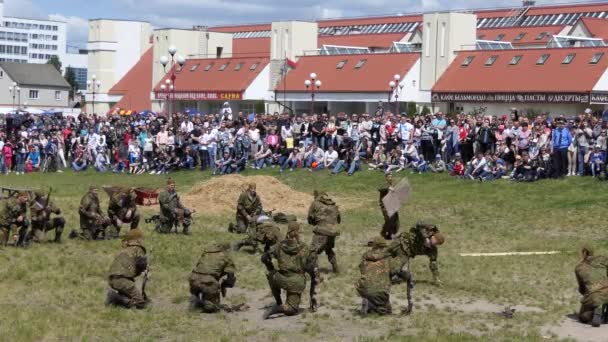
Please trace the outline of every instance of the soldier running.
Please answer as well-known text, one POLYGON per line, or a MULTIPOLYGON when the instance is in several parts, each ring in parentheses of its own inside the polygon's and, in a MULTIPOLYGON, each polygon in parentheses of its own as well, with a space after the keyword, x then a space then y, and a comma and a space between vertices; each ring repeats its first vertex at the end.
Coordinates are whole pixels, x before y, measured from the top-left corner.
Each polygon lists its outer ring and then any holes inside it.
POLYGON ((161 192, 158 199, 160 207, 160 221, 155 228, 157 232, 165 234, 171 233, 173 227, 176 226, 176 233, 179 226, 181 224, 183 228, 183 234, 190 235, 190 231, 189 228, 192 222, 192 211, 184 206, 175 190, 175 181, 172 179, 168 179, 166 189, 165 191, 161 192))
POLYGON ((336 237, 340 235, 335 226, 341 223, 341 218, 339 208, 326 192, 315 192, 315 198, 308 211, 308 223, 314 226, 313 231, 313 237, 311 245, 312 250, 319 254, 325 252, 332 267, 334 273, 339 273, 339 270, 336 255, 334 250, 336 237))

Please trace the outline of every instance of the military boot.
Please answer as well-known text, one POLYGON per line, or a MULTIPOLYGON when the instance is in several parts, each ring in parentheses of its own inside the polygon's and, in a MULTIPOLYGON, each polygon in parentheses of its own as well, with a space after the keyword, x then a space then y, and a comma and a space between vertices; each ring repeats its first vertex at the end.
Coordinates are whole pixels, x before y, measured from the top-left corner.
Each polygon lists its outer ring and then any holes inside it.
POLYGON ((263 319, 265 320, 270 319, 272 315, 278 314, 283 312, 282 307, 278 305, 275 304, 264 312, 263 319))
POLYGON ((367 299, 363 298, 362 300, 360 312, 361 316, 367 316, 367 315, 369 311, 369 302, 367 299))
POLYGON ((335 256, 330 259, 330 262, 332 266, 333 273, 338 274, 340 273, 336 257, 335 256))
POLYGON ((603 314, 602 310, 602 306, 599 306, 595 308, 592 321, 591 324, 594 327, 600 327, 600 326, 602 322, 602 314, 603 314))
POLYGON ((106 304, 107 305, 117 306, 127 308, 129 308, 129 302, 130 304, 129 298, 126 297, 120 294, 116 291, 110 288, 107 293, 106 304))
POLYGON ((189 228, 189 225, 184 225, 183 228, 183 234, 186 235, 191 235, 189 228))

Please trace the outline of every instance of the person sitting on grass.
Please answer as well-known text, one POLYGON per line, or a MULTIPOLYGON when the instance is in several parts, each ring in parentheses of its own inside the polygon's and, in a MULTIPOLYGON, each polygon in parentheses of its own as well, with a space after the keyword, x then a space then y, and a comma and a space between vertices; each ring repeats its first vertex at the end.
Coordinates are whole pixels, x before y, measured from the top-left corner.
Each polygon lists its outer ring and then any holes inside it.
POLYGON ((386 167, 387 163, 387 157, 385 153, 384 152, 384 146, 382 145, 378 145, 375 150, 371 160, 368 165, 368 169, 371 170, 383 169, 386 167))
POLYGON ((446 171, 447 170, 445 162, 441 159, 441 155, 437 154, 433 163, 430 167, 430 170, 434 173, 442 173, 446 171))
POLYGON ((292 171, 296 168, 298 163, 298 158, 299 150, 296 146, 291 152, 287 158, 282 164, 280 167, 279 171, 282 172, 287 168, 289 167, 290 171, 292 171))
POLYGON ((95 168, 97 172, 102 172, 102 173, 107 171, 110 164, 108 159, 104 151, 103 152, 103 148, 99 148, 98 151, 95 162, 94 167, 95 168))
POLYGON ((598 146, 595 146, 593 151, 589 159, 591 168, 592 176, 596 177, 605 172, 605 153, 601 151, 600 150, 598 146))
POLYGON ((225 151, 221 157, 215 160, 215 167, 213 173, 213 175, 219 174, 220 175, 230 173, 230 165, 232 164, 233 160, 230 155, 229 151, 225 151))
POLYGON ((265 167, 270 165, 270 162, 272 151, 267 143, 263 143, 262 148, 255 154, 254 159, 254 164, 253 168, 256 169, 261 169, 265 167))

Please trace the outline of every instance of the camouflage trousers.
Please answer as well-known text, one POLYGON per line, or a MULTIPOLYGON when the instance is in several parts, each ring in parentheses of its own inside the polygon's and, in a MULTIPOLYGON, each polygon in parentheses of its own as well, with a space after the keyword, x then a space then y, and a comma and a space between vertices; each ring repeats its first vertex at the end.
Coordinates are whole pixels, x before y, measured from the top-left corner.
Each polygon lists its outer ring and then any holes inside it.
POLYGON ((0 226, 0 247, 5 246, 9 244, 13 244, 16 246, 24 246, 26 240, 27 232, 29 225, 29 221, 25 220, 19 224, 16 224, 8 226, 0 226))
POLYGON ((336 237, 332 236, 328 236, 314 233, 311 245, 311 249, 315 251, 318 255, 324 252, 327 256, 328 260, 332 266, 334 272, 338 272, 337 258, 334 250, 336 237))
MULTIPOLYGON (((168 234, 172 231, 174 226, 179 228, 179 223, 176 219, 161 216, 160 221, 156 226, 156 231, 163 234, 168 234)), ((190 215, 184 217, 182 224, 184 234, 189 232, 189 228, 192 222, 190 215)))
POLYGON ((290 316, 298 314, 302 294, 306 287, 306 278, 303 274, 291 273, 271 272, 267 276, 272 293, 283 314, 290 316), (286 292, 286 299, 284 303, 281 299, 281 292, 282 290, 286 292))
POLYGON ((356 288, 358 293, 363 299, 367 301, 367 313, 371 313, 373 312, 382 315, 392 314, 392 308, 390 302, 390 296, 389 291, 380 289, 373 289, 362 286, 361 287, 359 283, 356 288))
POLYGON ((389 217, 388 215, 384 214, 384 223, 382 229, 381 234, 386 240, 390 240, 398 233, 400 225, 399 217, 398 213, 397 213, 392 216, 389 217))
POLYGON ((136 286, 135 279, 119 276, 110 276, 109 281, 109 286, 120 294, 128 299, 127 308, 145 308, 146 302, 141 291, 136 286))
POLYGON ((208 313, 214 313, 220 311, 221 307, 220 303, 221 293, 221 289, 220 284, 214 277, 193 272, 189 278, 190 292, 198 300, 203 312, 208 313))
POLYGON ((593 318, 594 312, 597 308, 601 308, 605 305, 608 305, 608 288, 604 288, 595 291, 583 297, 581 301, 581 306, 579 312, 579 320, 583 323, 590 323, 593 318))
POLYGON ((107 230, 107 234, 108 238, 118 238, 120 233, 121 228, 119 222, 120 221, 123 223, 130 223, 130 229, 134 229, 138 228, 141 217, 138 211, 134 211, 131 218, 127 219, 122 215, 117 215, 113 213, 109 212, 108 213, 109 218, 111 223, 107 230))
POLYGON ((55 230, 54 242, 60 242, 63 231, 65 224, 65 219, 62 217, 54 217, 46 222, 32 221, 32 228, 28 235, 27 240, 39 243, 46 241, 46 232, 51 230, 55 230))

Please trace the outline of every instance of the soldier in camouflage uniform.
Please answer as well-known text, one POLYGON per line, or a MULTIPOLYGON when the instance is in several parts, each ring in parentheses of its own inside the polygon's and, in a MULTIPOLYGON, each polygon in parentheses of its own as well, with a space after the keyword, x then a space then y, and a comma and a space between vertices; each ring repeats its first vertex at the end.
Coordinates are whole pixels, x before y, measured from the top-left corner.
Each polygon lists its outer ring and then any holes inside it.
POLYGON ((200 307, 204 313, 214 313, 220 311, 223 307, 220 303, 221 296, 226 296, 225 292, 227 288, 233 288, 236 282, 235 271, 236 271, 234 263, 229 253, 230 245, 227 243, 223 244, 214 244, 204 250, 189 278, 190 292, 195 298, 196 307, 200 307), (220 280, 225 276, 225 280, 220 280))
POLYGON ((228 231, 242 234, 247 232, 249 226, 255 224, 257 217, 263 213, 263 209, 261 201, 256 191, 256 183, 252 183, 248 185, 247 189, 240 194, 237 204, 236 217, 236 227, 234 224, 230 223, 228 231))
POLYGON ((86 194, 81 198, 79 209, 80 223, 81 233, 79 234, 74 231, 70 232, 70 238, 74 238, 78 237, 87 240, 94 240, 100 238, 100 235, 106 238, 106 230, 110 223, 110 219, 102 214, 99 198, 99 188, 96 186, 91 186, 86 194))
POLYGON ((49 196, 39 191, 34 192, 34 197, 30 202, 30 214, 32 227, 28 237, 28 241, 31 240, 35 242, 43 242, 45 239, 46 232, 50 230, 55 230, 54 243, 60 243, 62 234, 65 224, 65 219, 60 215, 61 211, 49 197, 49 196), (51 220, 50 214, 56 214, 51 220))
POLYGON ((148 302, 144 295, 136 285, 135 278, 147 270, 148 266, 146 255, 146 250, 143 244, 143 232, 139 229, 133 229, 128 232, 123 239, 123 248, 116 256, 109 270, 109 285, 111 288, 108 294, 107 303, 128 308, 144 309, 148 302))
POLYGON ((384 223, 382 229, 381 234, 385 239, 390 240, 398 233, 400 224, 398 211, 391 216, 389 216, 383 202, 384 197, 389 194, 390 191, 393 191, 393 181, 392 174, 388 174, 385 176, 386 182, 386 186, 379 189, 379 203, 384 219, 384 223))
POLYGON ((356 289, 358 293, 362 298, 361 314, 365 316, 370 313, 377 313, 381 315, 391 314, 392 310, 390 302, 390 290, 391 286, 390 273, 390 258, 385 249, 387 245, 385 240, 379 236, 369 242, 370 250, 365 253, 359 266, 361 277, 356 284, 356 289))
POLYGON ((438 255, 438 247, 444 243, 445 239, 436 226, 419 222, 408 231, 399 235, 390 245, 388 250, 393 257, 390 262, 391 266, 391 278, 397 277, 405 281, 411 281, 411 274, 409 270, 409 260, 420 255, 427 255, 429 258, 429 267, 432 273, 435 284, 440 285, 441 283, 439 276, 438 265, 437 261, 438 255))
POLYGON ((324 192, 315 192, 315 197, 313 202, 309 208, 308 215, 308 223, 314 226, 313 231, 313 237, 311 245, 311 249, 318 254, 325 252, 332 267, 334 273, 338 273, 339 271, 336 255, 334 250, 336 237, 340 235, 339 231, 336 229, 336 225, 341 223, 341 218, 339 209, 335 202, 324 192))
POLYGON ((591 323, 593 327, 599 327, 602 323, 603 308, 608 307, 608 257, 604 256, 594 256, 593 251, 589 248, 583 248, 581 253, 582 255, 582 261, 575 267, 575 274, 578 282, 580 294, 583 296, 579 313, 579 320, 583 323, 587 324, 591 323))
POLYGON ((245 246, 249 246, 253 247, 253 252, 257 252, 258 243, 264 244, 264 252, 267 252, 268 250, 282 239, 280 228, 270 220, 268 216, 263 215, 258 217, 255 226, 250 226, 248 232, 248 237, 234 245, 234 250, 236 251, 245 246))
POLYGON ((28 197, 28 192, 20 192, 16 196, 0 201, 0 247, 7 245, 12 236, 15 236, 15 245, 25 247, 27 231, 29 224, 26 217, 28 197))
POLYGON ((121 223, 130 223, 130 229, 137 229, 140 219, 140 215, 137 209, 137 202, 136 204, 137 195, 134 188, 128 189, 120 189, 110 194, 109 199, 109 204, 107 212, 111 222, 111 225, 108 230, 108 234, 110 238, 118 238, 121 227, 120 228, 121 223))
POLYGON ((159 233, 167 234, 171 232, 173 226, 176 226, 176 233, 181 222, 183 229, 183 234, 188 235, 190 234, 189 228, 192 222, 192 211, 188 209, 184 206, 175 190, 175 181, 170 178, 167 182, 167 186, 165 191, 161 192, 158 199, 160 207, 160 222, 157 224, 156 229, 159 233))
MULTIPOLYGON (((300 228, 299 223, 293 222, 288 225, 288 230, 286 238, 282 241, 263 254, 261 260, 268 270, 267 277, 276 304, 264 313, 264 319, 268 319, 273 315, 282 313, 287 316, 298 315, 302 293, 306 287, 306 277, 305 273, 310 273, 314 284, 318 283, 318 270, 317 272, 315 253, 309 250, 305 243, 301 243, 299 234, 300 228), (281 290, 286 291, 286 300, 284 303, 281 297, 281 290), (272 263, 274 257, 277 261, 278 269, 272 263)), ((316 310, 316 301, 314 298, 314 285, 311 283, 311 310, 316 310)))

